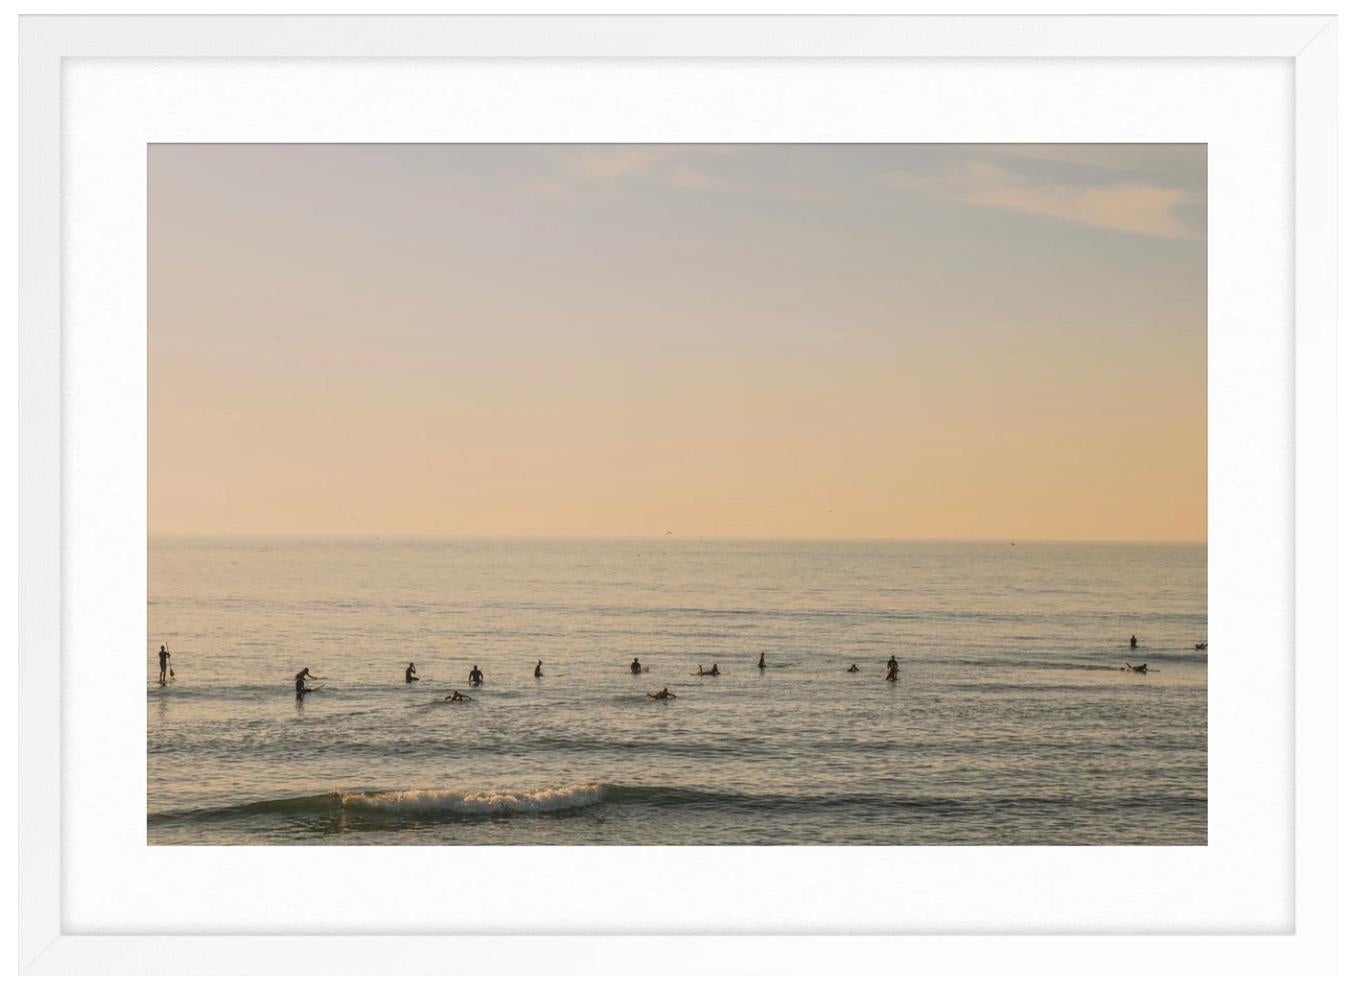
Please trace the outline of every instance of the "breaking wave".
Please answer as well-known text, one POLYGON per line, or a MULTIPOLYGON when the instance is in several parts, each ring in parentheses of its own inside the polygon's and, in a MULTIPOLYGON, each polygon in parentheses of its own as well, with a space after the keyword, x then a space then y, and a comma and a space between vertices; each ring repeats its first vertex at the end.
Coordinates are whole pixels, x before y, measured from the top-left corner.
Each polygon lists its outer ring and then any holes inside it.
POLYGON ((562 787, 523 791, 501 790, 470 791, 432 790, 408 790, 380 792, 338 793, 340 806, 399 812, 441 812, 478 815, 551 812, 591 806, 603 800, 606 787, 600 782, 562 787))
POLYGON ((567 817, 602 804, 705 808, 752 818, 835 809, 857 812, 858 817, 1038 817, 1049 817, 1052 810, 1114 816, 1132 809, 1155 809, 1194 812, 1205 809, 1206 792, 1156 791, 1150 794, 1085 797, 1057 793, 1050 796, 1004 795, 958 796, 924 794, 912 797, 888 798, 868 793, 801 794, 718 792, 673 786, 586 783, 535 789, 341 791, 261 801, 223 807, 149 814, 148 825, 182 825, 262 819, 308 831, 334 832, 379 830, 502 817, 567 817))
POLYGON ((603 801, 608 787, 600 782, 527 790, 488 789, 478 790, 434 790, 342 791, 267 800, 213 808, 157 813, 148 816, 148 824, 215 821, 255 818, 279 818, 296 822, 317 820, 402 821, 422 821, 524 814, 548 814, 593 806, 603 801))

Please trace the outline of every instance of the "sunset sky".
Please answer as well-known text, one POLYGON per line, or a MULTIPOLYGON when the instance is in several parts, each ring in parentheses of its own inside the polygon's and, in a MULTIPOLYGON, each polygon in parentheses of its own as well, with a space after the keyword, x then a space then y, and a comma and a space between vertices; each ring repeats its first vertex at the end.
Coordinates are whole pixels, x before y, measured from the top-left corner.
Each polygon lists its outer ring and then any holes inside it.
POLYGON ((582 145, 153 145, 149 153, 149 526, 150 534, 817 537, 1205 540, 1206 534, 1206 146, 1195 145, 952 146, 942 145, 586 146, 582 145))

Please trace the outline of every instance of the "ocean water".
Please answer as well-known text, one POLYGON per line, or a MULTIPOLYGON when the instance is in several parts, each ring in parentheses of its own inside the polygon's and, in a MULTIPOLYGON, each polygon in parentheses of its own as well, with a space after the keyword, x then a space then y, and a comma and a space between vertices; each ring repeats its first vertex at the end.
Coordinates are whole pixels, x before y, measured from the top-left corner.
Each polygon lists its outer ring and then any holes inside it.
POLYGON ((148 839, 152 844, 500 844, 1201 845, 1207 842, 1207 653, 1192 646, 1207 639, 1207 547, 1194 544, 664 541, 260 541, 154 540, 149 549, 147 705, 148 839), (319 691, 297 700, 291 677, 305 665, 324 680, 319 691), (161 689, 155 652, 168 642, 176 679, 161 689), (885 661, 893 653, 902 664, 899 682, 884 682, 885 661), (465 676, 474 663, 487 675, 483 688, 468 690, 465 676), (678 698, 658 703, 645 695, 664 686, 678 698), (1150 664, 1144 676, 1121 669, 1127 660, 1150 664), (419 683, 403 683, 406 662, 417 664, 419 683), (456 688, 475 703, 441 703, 456 688), (717 663, 721 677, 693 675, 717 663), (647 671, 628 673, 634 656, 647 671))

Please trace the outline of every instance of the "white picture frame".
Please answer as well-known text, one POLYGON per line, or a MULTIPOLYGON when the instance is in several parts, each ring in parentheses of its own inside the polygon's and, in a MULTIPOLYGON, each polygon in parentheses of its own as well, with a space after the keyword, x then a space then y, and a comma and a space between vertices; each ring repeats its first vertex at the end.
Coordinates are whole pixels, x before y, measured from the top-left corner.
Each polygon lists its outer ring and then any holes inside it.
MULTIPOLYGON (((250 74, 252 59, 534 59, 549 60, 784 59, 813 64, 836 59, 1199 60, 1206 79, 1223 60, 1288 60, 1293 81, 1294 225, 1294 371, 1283 387, 1295 396, 1295 611, 1295 753, 1277 760, 1294 773, 1293 866, 1278 867, 1291 881, 1290 912, 1254 926, 1134 928, 1141 936, 1130 970, 1292 972, 1331 963, 1339 944, 1333 859, 1338 845, 1337 590, 1338 391, 1333 363, 1337 350, 1337 28, 1333 17, 786 17, 454 17, 402 18, 29 17, 20 21, 20 593, 19 956, 23 972, 301 973, 331 969, 341 956, 348 972, 490 972, 649 972, 661 957, 667 972, 776 969, 797 961, 799 972, 974 970, 980 955, 1002 973, 1050 972, 1054 955, 1069 972, 1098 972, 1111 956, 1125 961, 1127 939, 1113 926, 1062 929, 1051 914, 1027 928, 946 920, 940 928, 888 928, 878 935, 848 916, 838 934, 817 934, 794 917, 732 924, 740 939, 689 926, 628 929, 564 921, 523 934, 427 933, 401 925, 314 935, 305 945, 280 942, 269 928, 196 929, 167 919, 161 928, 92 929, 71 921, 72 869, 82 864, 69 832, 63 751, 69 748, 71 711, 48 675, 63 665, 61 634, 71 622, 72 548, 64 478, 72 469, 62 422, 75 382, 63 344, 71 218, 80 213, 62 172, 73 134, 74 67, 83 60, 232 59, 231 71, 250 74), (996 940, 995 931, 1044 933, 996 940), (1098 932, 1080 939, 1051 937, 1069 931, 1098 932)), ((522 850, 512 856, 549 875, 555 854, 522 850)), ((216 134, 217 139, 296 139, 291 135, 216 134)), ((567 121, 543 138, 571 141, 567 121)))

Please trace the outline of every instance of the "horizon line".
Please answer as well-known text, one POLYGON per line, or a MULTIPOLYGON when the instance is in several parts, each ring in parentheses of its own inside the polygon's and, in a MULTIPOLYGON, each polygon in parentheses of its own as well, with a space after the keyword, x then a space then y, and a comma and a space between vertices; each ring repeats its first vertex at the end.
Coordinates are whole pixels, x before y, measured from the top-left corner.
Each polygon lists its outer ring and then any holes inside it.
POLYGON ((1208 538, 1076 537, 1037 537, 990 536, 974 537, 942 536, 803 536, 664 534, 659 535, 482 534, 393 532, 389 533, 296 533, 148 532, 148 542, 196 539, 204 540, 349 542, 396 541, 574 542, 605 541, 612 542, 641 541, 774 542, 936 542, 990 544, 994 543, 1065 544, 1161 544, 1208 545, 1208 538))

